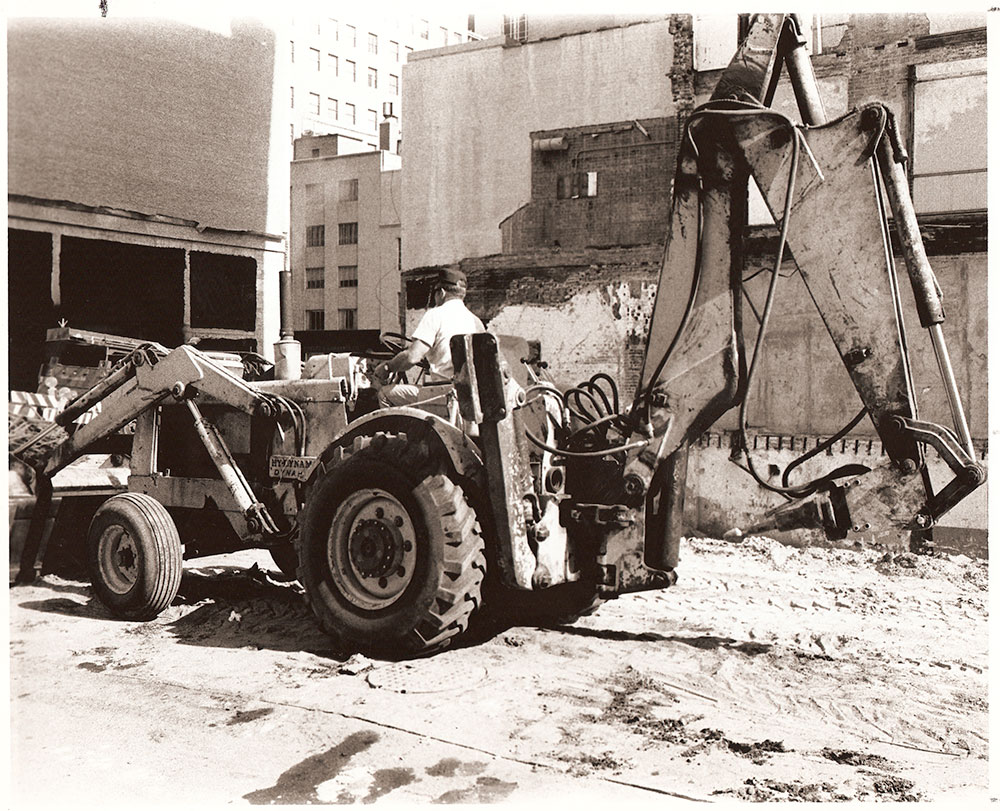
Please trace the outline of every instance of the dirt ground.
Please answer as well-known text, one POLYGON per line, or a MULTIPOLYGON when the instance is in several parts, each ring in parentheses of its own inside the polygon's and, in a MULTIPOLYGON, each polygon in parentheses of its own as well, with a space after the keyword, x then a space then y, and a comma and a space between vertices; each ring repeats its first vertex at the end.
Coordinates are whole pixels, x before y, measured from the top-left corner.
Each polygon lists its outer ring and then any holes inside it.
POLYGON ((50 576, 10 590, 12 774, 10 804, 14 808, 232 804, 631 802, 698 801, 988 801, 988 572, 986 562, 970 558, 786 547, 766 538, 686 541, 682 545, 680 582, 666 591, 623 596, 570 626, 510 628, 479 644, 404 663, 337 658, 305 607, 296 584, 283 582, 257 552, 190 562, 178 600, 156 622, 116 622, 95 599, 86 583, 50 576))

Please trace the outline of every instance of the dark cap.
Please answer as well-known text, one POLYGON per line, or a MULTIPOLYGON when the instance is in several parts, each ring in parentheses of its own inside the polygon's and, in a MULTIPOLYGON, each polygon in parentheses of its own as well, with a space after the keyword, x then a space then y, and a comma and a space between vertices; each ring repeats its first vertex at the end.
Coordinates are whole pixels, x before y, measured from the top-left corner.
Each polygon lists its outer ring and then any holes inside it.
POLYGON ((450 268, 442 268, 439 273, 438 283, 444 287, 459 289, 464 290, 467 288, 467 282, 466 275, 461 270, 450 268))

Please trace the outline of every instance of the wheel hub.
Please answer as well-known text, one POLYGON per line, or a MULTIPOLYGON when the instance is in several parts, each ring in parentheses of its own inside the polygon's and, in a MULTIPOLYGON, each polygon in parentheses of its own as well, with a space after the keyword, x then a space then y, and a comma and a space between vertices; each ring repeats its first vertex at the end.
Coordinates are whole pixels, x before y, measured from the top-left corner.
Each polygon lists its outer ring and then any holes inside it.
POLYGON ((378 610, 394 603, 403 593, 412 581, 416 558, 416 533, 408 511, 394 495, 378 488, 364 488, 349 495, 336 510, 328 538, 327 554, 330 574, 343 597, 356 606, 369 610, 378 610))
POLYGON ((365 519, 358 523, 351 538, 350 547, 351 561, 362 577, 383 577, 398 567, 402 557, 402 544, 397 542, 396 536, 381 520, 365 519))
POLYGON ((114 593, 125 594, 135 585, 139 576, 139 558, 135 541, 125 529, 117 525, 112 525, 105 530, 100 539, 98 549, 98 558, 103 581, 114 593))

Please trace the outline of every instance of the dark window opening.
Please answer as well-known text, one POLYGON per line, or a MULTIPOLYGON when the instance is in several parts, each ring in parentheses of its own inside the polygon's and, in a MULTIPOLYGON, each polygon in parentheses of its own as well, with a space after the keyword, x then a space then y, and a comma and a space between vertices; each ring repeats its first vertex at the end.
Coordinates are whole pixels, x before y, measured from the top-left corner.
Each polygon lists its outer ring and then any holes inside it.
POLYGON ((256 294, 257 262, 250 257, 190 251, 191 302, 191 327, 221 328, 253 331, 256 324, 256 294))
POLYGON ((9 387, 14 390, 37 391, 39 369, 46 360, 44 344, 47 329, 57 327, 56 312, 51 299, 51 280, 53 241, 50 233, 8 229, 8 339, 9 387))
POLYGON ((68 321, 69 326, 159 342, 168 347, 180 345, 183 339, 182 330, 184 318, 183 289, 185 262, 183 249, 155 247, 73 237, 62 237, 60 256, 60 316, 68 321))

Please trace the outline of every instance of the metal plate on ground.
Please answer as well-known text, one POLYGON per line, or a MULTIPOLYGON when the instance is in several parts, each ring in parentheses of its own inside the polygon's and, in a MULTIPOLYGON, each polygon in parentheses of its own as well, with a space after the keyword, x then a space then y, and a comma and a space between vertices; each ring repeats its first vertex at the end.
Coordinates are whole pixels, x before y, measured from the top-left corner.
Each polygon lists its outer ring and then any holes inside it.
POLYGON ((375 669, 368 674, 367 681, 372 687, 390 690, 401 693, 431 693, 464 688, 481 683, 487 676, 486 667, 443 657, 423 660, 396 663, 375 669))

